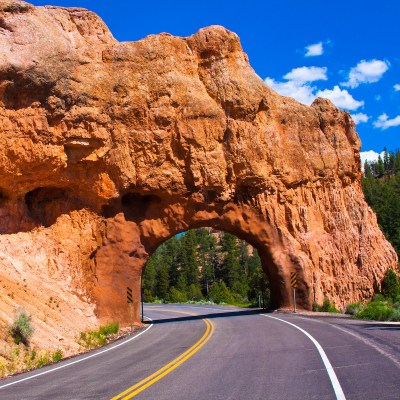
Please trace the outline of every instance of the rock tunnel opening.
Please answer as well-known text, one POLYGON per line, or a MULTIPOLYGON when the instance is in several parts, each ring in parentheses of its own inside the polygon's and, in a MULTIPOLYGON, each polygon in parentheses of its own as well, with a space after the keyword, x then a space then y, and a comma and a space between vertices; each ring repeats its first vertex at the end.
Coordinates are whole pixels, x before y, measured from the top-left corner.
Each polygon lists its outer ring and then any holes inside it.
POLYGON ((202 227, 189 230, 173 236, 161 244, 151 255, 143 268, 142 287, 145 302, 165 302, 174 303, 195 302, 211 302, 219 304, 239 304, 269 309, 273 305, 270 288, 270 269, 259 255, 257 249, 247 242, 230 233, 207 227, 202 227))
MULTIPOLYGON (((196 229, 211 228, 221 232, 222 236, 234 235, 235 241, 244 241, 257 250, 260 266, 268 279, 269 296, 263 298, 264 306, 272 308, 291 308, 293 304, 292 290, 290 284, 290 271, 297 271, 299 284, 295 301, 299 307, 311 309, 312 303, 308 279, 301 260, 295 257, 281 237, 280 233, 263 216, 244 204, 229 203, 220 205, 176 197, 159 197, 153 194, 139 195, 135 193, 129 193, 109 207, 107 220, 101 246, 96 253, 96 279, 95 296, 97 304, 97 313, 103 321, 118 318, 121 323, 127 323, 130 317, 126 305, 126 287, 133 288, 134 317, 139 323, 141 282, 146 280, 149 268, 149 257, 160 253, 159 248, 170 239, 176 241, 180 237, 189 238, 196 229)), ((175 271, 176 276, 168 280, 168 287, 162 297, 168 297, 176 301, 180 299, 209 298, 211 285, 216 281, 220 289, 236 294, 236 300, 249 300, 248 282, 251 274, 246 274, 246 285, 234 281, 235 268, 227 268, 225 277, 217 274, 207 283, 200 268, 197 272, 198 282, 192 279, 196 270, 186 271, 187 290, 180 290, 185 285, 180 274, 175 271), (172 295, 169 291, 173 286, 172 295)), ((148 301, 157 296, 153 289, 145 286, 148 301)), ((183 268, 182 254, 178 270, 183 268)), ((253 301, 258 297, 253 294, 253 301)), ((199 258, 196 262, 199 269, 199 258)))

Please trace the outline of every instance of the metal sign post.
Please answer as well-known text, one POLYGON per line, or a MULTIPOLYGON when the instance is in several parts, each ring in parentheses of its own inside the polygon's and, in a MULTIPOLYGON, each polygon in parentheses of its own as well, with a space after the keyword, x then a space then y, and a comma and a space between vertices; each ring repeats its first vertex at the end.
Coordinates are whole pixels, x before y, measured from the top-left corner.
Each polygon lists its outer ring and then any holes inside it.
POLYGON ((133 330, 132 313, 132 305, 133 301, 132 296, 132 289, 129 287, 127 287, 127 302, 129 306, 130 321, 131 333, 133 330))
POLYGON ((291 285, 293 289, 293 293, 294 307, 294 311, 292 312, 296 313, 296 296, 297 280, 297 276, 296 272, 292 272, 290 273, 291 281, 291 285))
POLYGON ((293 288, 294 305, 294 311, 292 312, 296 313, 296 288, 293 288))
POLYGON ((141 320, 143 324, 144 321, 144 291, 142 287, 141 292, 141 320))

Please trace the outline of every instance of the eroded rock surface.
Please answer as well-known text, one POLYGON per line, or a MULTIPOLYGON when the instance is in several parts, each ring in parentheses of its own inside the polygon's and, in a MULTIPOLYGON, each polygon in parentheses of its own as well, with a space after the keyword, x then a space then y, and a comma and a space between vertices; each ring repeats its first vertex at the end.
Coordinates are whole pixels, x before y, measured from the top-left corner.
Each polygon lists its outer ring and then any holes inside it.
MULTIPOLYGON (((349 114, 338 109, 329 100, 317 99, 310 108, 270 90, 252 69, 236 35, 220 26, 206 28, 187 38, 175 37, 168 34, 152 35, 134 43, 116 41, 100 18, 86 10, 74 8, 35 7, 20 1, 0 0, 0 261, 0 278, 19 284, 28 270, 37 278, 28 284, 27 293, 33 298, 38 279, 47 279, 64 288, 60 301, 84 309, 83 316, 68 322, 72 330, 81 330, 82 318, 129 321, 125 295, 127 285, 135 289, 135 316, 137 321, 141 270, 151 252, 172 235, 194 227, 207 226, 233 233, 256 247, 271 278, 271 291, 276 306, 291 306, 290 271, 297 271, 300 283, 298 290, 299 306, 310 308, 314 299, 320 303, 326 295, 340 307, 351 301, 370 298, 387 268, 397 265, 396 254, 379 229, 374 215, 365 202, 360 183, 360 142, 349 114)), ((16 289, 12 305, 22 304, 24 293, 16 289)), ((1 311, 0 319, 4 321, 10 313, 1 311)), ((2 303, 8 297, 2 289, 2 303)))

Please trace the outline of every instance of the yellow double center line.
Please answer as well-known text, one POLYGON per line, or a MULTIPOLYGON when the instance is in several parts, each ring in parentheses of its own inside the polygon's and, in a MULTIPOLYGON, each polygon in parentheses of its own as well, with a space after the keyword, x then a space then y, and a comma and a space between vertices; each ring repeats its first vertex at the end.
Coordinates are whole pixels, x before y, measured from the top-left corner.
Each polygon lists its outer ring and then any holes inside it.
MULTIPOLYGON (((200 350, 208 341, 211 337, 214 331, 214 326, 212 322, 207 319, 202 319, 206 326, 206 330, 203 336, 192 346, 172 361, 155 372, 111 399, 112 400, 126 400, 132 398, 170 373, 200 350)), ((167 311, 191 315, 193 314, 177 311, 167 310, 159 310, 162 311, 167 311)))

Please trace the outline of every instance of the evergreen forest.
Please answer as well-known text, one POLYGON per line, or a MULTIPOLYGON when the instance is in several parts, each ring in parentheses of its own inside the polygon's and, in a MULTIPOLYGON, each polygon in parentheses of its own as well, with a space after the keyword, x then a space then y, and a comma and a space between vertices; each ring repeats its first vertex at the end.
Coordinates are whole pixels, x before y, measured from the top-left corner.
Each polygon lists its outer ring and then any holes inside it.
POLYGON ((215 231, 208 228, 199 228, 173 237, 160 246, 147 262, 143 280, 144 300, 148 302, 157 301, 169 302, 210 301, 217 303, 242 304, 254 304, 265 308, 269 306, 270 297, 268 279, 261 267, 261 261, 256 250, 243 241, 228 233, 215 231))
POLYGON ((362 182, 363 189, 365 196, 367 202, 377 215, 378 223, 385 236, 391 243, 400 257, 400 151, 390 152, 385 149, 383 153, 383 157, 379 156, 378 161, 374 162, 370 162, 366 161, 364 165, 364 176, 362 182))

